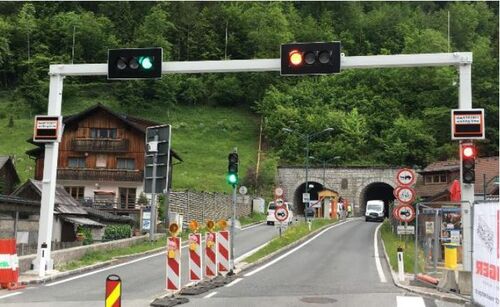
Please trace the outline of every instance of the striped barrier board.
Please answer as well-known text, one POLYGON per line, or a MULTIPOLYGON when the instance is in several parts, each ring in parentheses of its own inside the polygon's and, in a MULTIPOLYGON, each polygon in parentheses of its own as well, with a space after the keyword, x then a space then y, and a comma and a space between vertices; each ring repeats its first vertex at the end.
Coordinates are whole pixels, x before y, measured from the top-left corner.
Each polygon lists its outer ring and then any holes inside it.
POLYGON ((121 280, 119 276, 117 275, 112 274, 108 276, 107 275, 105 286, 105 307, 121 307, 121 280))
POLYGON ((19 272, 19 262, 16 249, 16 239, 0 239, 0 288, 6 288, 10 290, 20 289, 26 286, 18 284, 19 272))
POLYGON ((190 233, 189 236, 189 282, 197 282, 201 281, 203 277, 202 270, 202 251, 201 238, 201 234, 197 233, 190 233))
POLYGON ((181 239, 177 237, 168 237, 167 242, 167 282, 166 280, 167 291, 178 292, 181 288, 181 243, 181 239))
POLYGON ((205 235, 205 276, 210 277, 216 277, 218 273, 217 266, 217 238, 216 234, 208 231, 205 235))
POLYGON ((220 231, 217 235, 218 253, 218 271, 222 273, 227 273, 230 269, 229 265, 230 253, 230 248, 229 244, 230 240, 230 235, 229 231, 225 230, 224 231, 220 231))

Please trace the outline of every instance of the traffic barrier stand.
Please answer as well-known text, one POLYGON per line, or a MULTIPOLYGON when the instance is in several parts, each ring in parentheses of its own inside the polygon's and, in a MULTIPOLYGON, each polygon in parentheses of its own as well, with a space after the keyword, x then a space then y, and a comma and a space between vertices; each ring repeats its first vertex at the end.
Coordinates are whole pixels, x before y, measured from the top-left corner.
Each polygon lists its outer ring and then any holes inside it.
POLYGON ((230 243, 230 235, 229 231, 225 230, 221 231, 217 234, 217 243, 218 247, 217 251, 218 253, 217 257, 218 263, 218 270, 220 273, 227 274, 230 269, 229 265, 230 253, 229 241, 230 243))
POLYGON ((105 307, 121 307, 121 280, 119 276, 114 274, 110 274, 112 275, 107 276, 105 284, 105 307))
POLYGON ((201 238, 201 234, 197 233, 190 233, 189 236, 189 281, 194 283, 201 281, 203 277, 202 267, 202 251, 201 238))
POLYGON ((207 232, 205 235, 205 240, 206 244, 205 249, 205 276, 211 278, 216 277, 218 273, 217 262, 217 237, 215 233, 211 232, 207 232))
POLYGON ((21 285, 18 281, 19 275, 19 263, 16 248, 16 239, 0 239, 0 288, 5 288, 11 290, 13 290, 25 288, 25 285, 21 285))
POLYGON ((167 278, 166 287, 167 285, 167 291, 171 291, 175 293, 181 289, 181 247, 181 239, 177 237, 168 237, 167 242, 167 270, 166 274, 167 278))

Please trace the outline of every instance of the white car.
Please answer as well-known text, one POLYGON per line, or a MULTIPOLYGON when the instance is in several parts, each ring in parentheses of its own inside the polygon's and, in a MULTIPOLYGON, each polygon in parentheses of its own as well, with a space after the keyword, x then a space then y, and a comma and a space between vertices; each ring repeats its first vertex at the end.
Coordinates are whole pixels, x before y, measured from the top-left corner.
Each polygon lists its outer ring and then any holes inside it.
POLYGON ((369 200, 366 205, 365 220, 366 221, 372 220, 379 221, 383 221, 385 217, 384 204, 385 203, 381 200, 369 200))
MULTIPOLYGON (((275 211, 276 207, 274 201, 270 201, 268 205, 267 212, 267 217, 266 222, 267 220, 267 225, 274 225, 277 221, 275 215, 275 211)), ((283 222, 286 223, 291 224, 293 220, 293 206, 291 203, 285 202, 285 204, 287 207, 288 213, 288 217, 286 221, 283 222)))

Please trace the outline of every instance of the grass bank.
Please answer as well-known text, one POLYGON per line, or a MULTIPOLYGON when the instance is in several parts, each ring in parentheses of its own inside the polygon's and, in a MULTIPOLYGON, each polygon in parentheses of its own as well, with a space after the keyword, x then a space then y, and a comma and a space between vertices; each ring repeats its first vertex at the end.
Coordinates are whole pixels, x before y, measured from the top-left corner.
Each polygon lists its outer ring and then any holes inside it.
MULTIPOLYGON (((405 240, 403 235, 400 240, 398 235, 392 232, 391 226, 388 220, 386 220, 381 227, 381 234, 387 253, 389 257, 390 263, 393 270, 397 271, 397 248, 400 247, 405 248, 405 240)), ((415 249, 413 236, 409 236, 407 242, 406 248, 404 251, 403 256, 405 272, 414 272, 414 265, 415 249)), ((421 251, 419 254, 419 261, 418 265, 419 267, 419 271, 422 272, 424 265, 424 256, 421 251)))
POLYGON ((239 219, 241 226, 243 226, 254 223, 258 222, 262 222, 266 220, 266 214, 262 213, 252 212, 252 214, 248 216, 244 216, 239 218, 239 219))
POLYGON ((312 221, 311 231, 310 232, 307 223, 303 222, 299 222, 292 225, 283 233, 281 238, 277 237, 270 241, 270 243, 258 251, 254 254, 244 259, 243 261, 250 263, 254 262, 304 237, 313 231, 322 227, 332 224, 336 222, 336 220, 322 219, 316 219, 312 221))

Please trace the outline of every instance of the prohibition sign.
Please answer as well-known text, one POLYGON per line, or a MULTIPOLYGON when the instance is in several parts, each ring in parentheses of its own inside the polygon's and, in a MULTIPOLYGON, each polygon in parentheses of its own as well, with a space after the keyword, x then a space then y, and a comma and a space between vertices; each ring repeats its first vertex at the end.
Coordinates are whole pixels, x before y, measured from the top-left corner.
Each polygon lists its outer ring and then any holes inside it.
POLYGON ((410 205, 401 205, 396 208, 396 216, 395 214, 396 219, 397 219, 402 222, 411 222, 415 217, 415 212, 414 208, 410 205))
POLYGON ((411 169, 403 168, 398 171, 396 177, 397 183, 401 186, 410 186, 414 184, 415 183, 416 177, 415 172, 411 169))
POLYGON ((414 201, 416 196, 415 194, 415 190, 413 188, 407 187, 401 187, 397 192, 397 199, 402 203, 410 203, 414 201))
POLYGON ((289 214, 288 211, 285 206, 281 207, 276 208, 275 213, 275 218, 280 222, 282 222, 288 219, 289 214))

